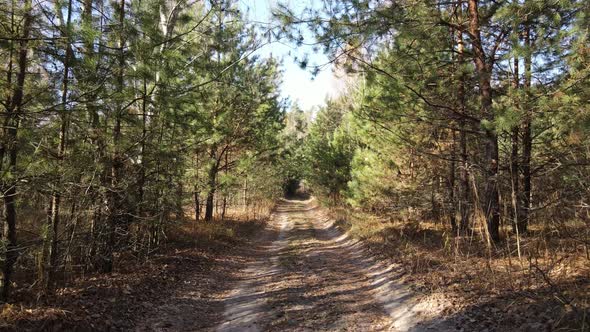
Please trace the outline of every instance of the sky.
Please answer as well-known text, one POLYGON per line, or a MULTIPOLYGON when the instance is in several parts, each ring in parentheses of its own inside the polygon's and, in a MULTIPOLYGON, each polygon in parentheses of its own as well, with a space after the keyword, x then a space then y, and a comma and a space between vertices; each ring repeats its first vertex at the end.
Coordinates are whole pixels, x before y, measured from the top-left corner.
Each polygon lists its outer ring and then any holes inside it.
MULTIPOLYGON (((314 77, 309 70, 301 69, 294 59, 295 55, 302 57, 307 53, 310 65, 322 65, 328 63, 328 58, 322 53, 314 53, 310 47, 297 47, 285 41, 284 43, 274 42, 263 47, 258 53, 262 56, 271 56, 283 59, 283 82, 281 88, 282 97, 287 98, 292 102, 298 104, 304 111, 324 104, 327 97, 336 97, 343 86, 342 81, 332 71, 332 65, 327 65, 314 77)), ((241 9, 246 15, 249 21, 267 23, 272 21, 271 10, 278 0, 239 0, 241 9)), ((321 6, 321 1, 313 0, 279 0, 297 11, 308 5, 321 6)))

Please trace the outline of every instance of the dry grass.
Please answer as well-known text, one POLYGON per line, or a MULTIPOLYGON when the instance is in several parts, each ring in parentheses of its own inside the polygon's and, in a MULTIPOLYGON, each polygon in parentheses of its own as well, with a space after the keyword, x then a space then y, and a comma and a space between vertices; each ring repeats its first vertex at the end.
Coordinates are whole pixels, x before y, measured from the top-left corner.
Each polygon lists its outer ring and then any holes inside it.
MULTIPOLYGON (((0 330, 94 330, 126 330, 131 326, 139 311, 144 310, 143 303, 156 301, 182 284, 185 277, 199 275, 206 279, 224 269, 232 270, 232 264, 240 260, 239 248, 246 246, 249 238, 264 226, 268 215, 261 210, 257 213, 258 219, 246 219, 246 215, 234 210, 225 220, 217 220, 210 222, 198 221, 188 218, 171 220, 165 228, 161 244, 153 249, 152 253, 147 257, 138 256, 133 250, 117 252, 115 271, 111 274, 86 273, 76 270, 67 270, 67 278, 59 280, 59 286, 54 295, 48 296, 39 296, 35 283, 36 275, 34 262, 41 239, 39 235, 25 230, 34 226, 32 222, 20 228, 21 234, 29 234, 29 241, 33 246, 19 260, 19 269, 15 279, 15 291, 13 295, 13 303, 0 306, 0 330)), ((203 292, 208 291, 209 285, 203 284, 203 292)))
POLYGON ((547 316, 546 323, 549 329, 564 330, 587 330, 590 299, 590 261, 586 242, 587 230, 586 224, 580 221, 556 224, 549 223, 532 225, 529 234, 517 240, 507 227, 503 229, 503 240, 490 248, 477 232, 469 236, 453 236, 448 228, 441 224, 427 221, 405 220, 401 217, 391 216, 384 217, 345 209, 336 209, 331 212, 339 225, 353 236, 364 240, 376 254, 385 255, 401 264, 407 273, 406 280, 414 289, 428 293, 439 292, 451 295, 455 313, 479 306, 501 309, 504 322, 508 328, 512 324, 518 324, 517 315, 547 316))
POLYGON ((216 220, 210 222, 190 220, 178 222, 166 230, 167 245, 185 245, 201 247, 212 244, 219 245, 220 243, 233 244, 247 238, 255 232, 263 227, 267 220, 268 216, 262 216, 258 219, 246 219, 234 216, 232 219, 216 220))
POLYGON ((231 206, 227 208, 225 218, 221 219, 219 215, 215 215, 215 219, 209 222, 201 220, 195 220, 195 216, 194 209, 186 209, 184 218, 175 222, 166 228, 166 239, 170 242, 176 245, 183 243, 190 245, 207 245, 207 243, 212 241, 218 244, 221 241, 232 243, 251 236, 254 231, 261 229, 263 225, 267 222, 275 204, 274 202, 266 202, 245 210, 240 206, 231 206))

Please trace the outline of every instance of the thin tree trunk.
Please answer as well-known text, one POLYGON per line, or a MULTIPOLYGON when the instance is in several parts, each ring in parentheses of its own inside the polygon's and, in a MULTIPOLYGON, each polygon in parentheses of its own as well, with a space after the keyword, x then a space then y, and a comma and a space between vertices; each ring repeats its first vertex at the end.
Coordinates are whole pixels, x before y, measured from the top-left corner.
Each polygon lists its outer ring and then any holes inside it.
POLYGON ((209 187, 206 200, 205 221, 210 221, 213 219, 214 205, 214 197, 216 189, 216 180, 218 164, 217 165, 216 150, 216 146, 212 146, 210 152, 210 160, 212 160, 212 164, 209 171, 208 178, 208 183, 209 187))
POLYGON ((223 220, 225 219, 227 204, 227 196, 224 194, 222 202, 222 205, 221 210, 222 208, 221 215, 221 219, 223 220))
MULTIPOLYGON (((99 268, 104 273, 110 273, 113 269, 113 257, 116 241, 116 228, 120 226, 121 222, 122 209, 121 195, 119 191, 123 159, 120 154, 121 118, 123 110, 121 101, 117 100, 118 105, 114 115, 114 125, 112 134, 113 144, 113 150, 110 162, 110 173, 108 177, 109 184, 108 203, 109 211, 106 241, 101 257, 102 261, 99 268)), ((118 16, 119 20, 118 35, 119 39, 118 43, 119 59, 117 71, 117 86, 118 98, 122 98, 124 86, 125 55, 124 51, 125 45, 124 32, 125 6, 125 0, 121 0, 119 4, 119 8, 118 16)))
POLYGON ((197 150, 195 153, 195 165, 196 175, 194 189, 193 196, 194 194, 195 214, 195 220, 198 221, 200 220, 201 210, 199 183, 200 179, 199 174, 199 153, 197 150))
MULTIPOLYGON (((439 190, 440 182, 440 176, 436 176, 432 179, 431 190, 431 211, 432 217, 436 224, 440 219, 440 205, 437 196, 439 190)), ((334 195, 334 204, 336 205, 338 201, 339 197, 337 192, 335 192, 334 195)))
MULTIPOLYGON (((467 233, 469 228, 470 220, 470 189, 468 167, 467 138, 467 134, 464 129, 460 134, 461 163, 460 181, 461 183, 461 196, 460 211, 461 218, 460 225, 460 233, 467 233)), ((465 128, 465 121, 462 121, 461 128, 465 128)))
POLYGON ((198 221, 200 220, 201 211, 199 195, 200 195, 198 190, 196 185, 193 193, 194 197, 195 215, 195 220, 198 221))
MULTIPOLYGON (((92 187, 92 191, 93 211, 91 219, 91 228, 88 241, 87 258, 88 265, 86 268, 94 267, 97 262, 97 251, 100 247, 101 231, 103 224, 102 212, 104 208, 104 197, 102 192, 96 187, 92 187)), ((105 151, 99 112, 98 108, 95 104, 98 95, 98 91, 93 91, 88 94, 87 100, 84 104, 88 112, 89 120, 92 128, 91 135, 91 144, 95 147, 94 154, 94 160, 96 164, 104 163, 104 159, 105 151)), ((82 66, 76 66, 80 70, 79 81, 89 88, 98 81, 98 77, 95 73, 100 69, 99 61, 92 61, 101 59, 96 56, 95 45, 95 38, 87 36, 83 41, 83 56, 88 60, 80 63, 96 63, 90 68, 82 66)), ((102 5, 102 1, 84 0, 83 5, 83 10, 81 15, 82 21, 82 25, 87 29, 94 29, 92 10, 95 3, 99 11, 103 10, 102 5)), ((106 184, 106 170, 99 173, 99 180, 101 184, 106 184)), ((103 31, 102 17, 99 31, 103 31)), ((103 46, 99 46, 98 53, 101 53, 103 46)), ((104 44, 100 41, 99 45, 104 44)))
MULTIPOLYGON (((457 31, 457 61, 460 72, 457 90, 457 97, 460 111, 463 116, 459 122, 459 127, 461 128, 459 141, 460 149, 461 168, 460 173, 460 187, 461 197, 459 200, 459 207, 461 219, 460 221, 459 230, 462 233, 466 233, 469 228, 470 200, 470 190, 468 168, 467 136, 465 114, 467 110, 465 104, 465 74, 463 68, 465 62, 464 47, 463 31, 457 31)), ((458 22, 463 20, 463 1, 459 0, 456 13, 458 22)))
MULTIPOLYGON (((54 287, 54 278, 58 254, 58 235, 60 220, 61 188, 55 188, 51 197, 47 222, 48 226, 45 246, 48 250, 47 255, 44 255, 44 261, 42 265, 44 269, 42 285, 46 291, 51 292, 54 287)), ((69 86, 69 76, 72 51, 69 42, 69 31, 71 27, 72 7, 72 0, 68 0, 68 8, 67 17, 62 35, 66 39, 63 75, 61 102, 63 108, 61 116, 61 122, 57 152, 58 186, 61 186, 62 171, 67 142, 68 127, 69 117, 67 113, 67 105, 69 86)), ((55 5, 61 18, 61 10, 60 5, 57 1, 55 5)))
POLYGON ((451 161, 449 165, 449 178, 448 185, 449 199, 451 208, 449 212, 450 223, 453 234, 456 234, 457 230, 457 220, 456 216, 457 212, 457 207, 455 191, 456 183, 456 133, 453 129, 452 134, 451 161))
MULTIPOLYGON (((520 173, 519 166, 519 134, 520 136, 519 124, 516 124, 513 128, 511 137, 512 141, 511 160, 510 169, 511 179, 513 214, 514 218, 512 225, 514 231, 518 234, 521 232, 519 225, 520 221, 519 215, 521 210, 520 206, 520 199, 521 195, 520 190, 520 181, 519 177, 520 173)), ((516 56, 513 61, 514 65, 513 88, 516 93, 519 88, 519 60, 516 56)))
MULTIPOLYGON (((458 209, 456 195, 456 170, 457 144, 456 133, 453 129, 451 132, 452 141, 451 146, 451 160, 449 164, 448 190, 450 207, 449 212, 449 221, 453 235, 457 233, 457 213, 458 209)), ((451 48, 455 48, 456 38, 456 32, 454 28, 451 28, 450 32, 451 48)), ((453 72, 453 79, 457 72, 457 68, 461 69, 455 65, 453 72)), ((460 105, 461 103, 459 99, 459 93, 457 93, 457 104, 460 105)), ((459 4, 455 11, 456 14, 459 9, 460 4, 459 4)), ((455 62, 454 52, 451 59, 455 62)), ((457 21, 457 16, 454 17, 457 21)))
MULTIPOLYGON (((4 160, 6 153, 7 145, 7 141, 5 141, 8 136, 7 130, 10 126, 11 117, 8 116, 8 109, 5 110, 6 115, 3 122, 2 133, 2 141, 0 145, 0 170, 2 170, 4 165, 4 160)), ((12 87, 12 81, 14 69, 14 53, 15 51, 14 40, 10 40, 10 44, 9 57, 9 61, 7 67, 6 87, 12 87)), ((0 229, 0 239, 6 235, 7 229, 4 218, 2 218, 0 229)), ((15 12, 13 9, 11 12, 11 20, 10 25, 13 31, 15 28, 15 12)), ((5 105, 11 105, 13 96, 12 93, 8 93, 6 98, 5 105)), ((2 206, 2 216, 5 216, 4 206, 2 206)))
MULTIPOLYGON (((227 189, 223 196, 222 207, 221 220, 225 219, 227 203, 227 191, 228 193, 227 189)), ((224 173, 227 177, 228 169, 228 160, 229 150, 228 150, 225 155, 225 162, 224 169, 224 173)))
MULTIPOLYGON (((524 60, 524 70, 525 68, 524 84, 526 100, 524 104, 525 110, 525 116, 524 120, 522 146, 523 144, 522 159, 523 187, 520 208, 519 229, 521 233, 526 232, 530 221, 532 186, 531 161, 532 155, 532 111, 528 102, 528 94, 531 86, 532 74, 532 55, 529 49, 524 60)), ((529 48, 532 46, 529 26, 526 26, 524 33, 524 39, 525 47, 529 48)))
MULTIPOLYGON (((7 171, 14 172, 17 164, 18 148, 18 130, 20 118, 22 111, 24 92, 24 85, 26 76, 28 61, 27 57, 28 49, 28 40, 30 32, 32 20, 32 12, 31 0, 24 0, 24 13, 21 39, 19 42, 19 50, 17 63, 18 69, 15 86, 12 94, 11 101, 6 110, 6 115, 8 122, 5 131, 5 140, 1 149, 7 153, 8 160, 7 165, 7 171)), ((16 225, 17 224, 16 199, 17 190, 15 182, 11 180, 7 183, 3 183, 4 207, 4 213, 6 229, 6 247, 5 260, 3 270, 3 277, 1 299, 6 302, 9 299, 14 265, 18 257, 16 225)), ((4 164, 4 159, 0 161, 4 164)))
POLYGON ((147 83, 146 79, 143 79, 142 111, 142 132, 140 150, 140 154, 141 162, 138 183, 138 198, 137 217, 139 218, 138 223, 142 222, 141 218, 142 218, 144 202, 147 164, 146 151, 147 129, 147 116, 148 118, 147 109, 147 83))
POLYGON ((248 181, 247 174, 244 179, 243 192, 243 211, 246 212, 247 210, 247 202, 248 204, 247 198, 248 184, 247 179, 248 181))
POLYGON ((184 208, 183 203, 184 189, 181 180, 179 176, 176 186, 176 216, 177 220, 181 220, 184 219, 184 208))
MULTIPOLYGON (((499 151, 498 150, 498 138, 493 128, 485 128, 484 165, 483 166, 484 172, 485 186, 483 199, 484 213, 486 220, 488 233, 491 240, 496 241, 500 239, 499 232, 500 216, 498 183, 497 185, 499 151)), ((478 0, 468 0, 469 18, 469 27, 472 38, 472 44, 474 56, 474 62, 479 80, 479 85, 482 117, 492 123, 494 119, 492 108, 491 67, 486 61, 486 56, 481 37, 479 18, 478 4, 478 0)))

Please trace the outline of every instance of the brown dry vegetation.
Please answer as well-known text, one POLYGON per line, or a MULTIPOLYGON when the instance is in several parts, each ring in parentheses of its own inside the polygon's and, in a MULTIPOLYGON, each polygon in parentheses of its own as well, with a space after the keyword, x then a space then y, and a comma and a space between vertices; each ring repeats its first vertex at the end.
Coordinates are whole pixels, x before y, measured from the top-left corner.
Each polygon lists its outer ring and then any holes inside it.
POLYGON ((400 263, 406 272, 403 280, 417 290, 429 294, 443 294, 450 304, 443 319, 451 321, 459 328, 467 331, 504 330, 589 331, 590 263, 587 245, 581 238, 587 234, 584 223, 572 222, 555 225, 551 223, 531 226, 531 232, 518 240, 505 227, 503 240, 490 248, 482 241, 478 231, 470 236, 453 236, 444 225, 428 222, 419 222, 398 216, 378 216, 350 209, 336 208, 331 212, 340 227, 346 230, 353 236, 364 240, 375 254, 384 255, 400 263), (518 241, 521 247, 519 258, 518 241))
MULTIPOLYGON (((117 270, 110 274, 69 274, 70 279, 61 281, 62 287, 58 288, 54 296, 39 297, 34 274, 19 274, 17 281, 19 292, 15 294, 15 301, 11 304, 4 304, 0 309, 0 331, 43 330, 126 330, 132 328, 143 316, 166 301, 168 296, 189 279, 199 280, 194 286, 195 290, 207 294, 221 291, 228 274, 232 273, 243 258, 239 248, 243 247, 251 236, 264 226, 269 207, 267 206, 257 212, 258 220, 247 219, 239 210, 229 211, 227 220, 216 220, 212 222, 196 222, 192 220, 178 221, 165 230, 167 241, 157 248, 150 257, 141 259, 129 252, 118 255, 117 270)), ((212 318, 224 310, 210 305, 206 294, 199 305, 203 308, 202 313, 212 317, 202 317, 203 322, 216 321, 212 318)))

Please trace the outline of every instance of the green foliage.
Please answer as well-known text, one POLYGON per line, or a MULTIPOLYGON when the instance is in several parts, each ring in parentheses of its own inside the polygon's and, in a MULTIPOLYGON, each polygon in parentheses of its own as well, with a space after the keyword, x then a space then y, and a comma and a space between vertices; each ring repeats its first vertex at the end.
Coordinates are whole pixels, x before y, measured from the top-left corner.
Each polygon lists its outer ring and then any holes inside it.
POLYGON ((163 240, 167 225, 185 216, 186 207, 194 207, 194 196, 202 203, 207 195, 219 206, 236 209, 243 200, 248 204, 239 210, 248 211, 250 202, 256 205, 271 201, 281 194, 282 185, 279 167, 284 123, 284 104, 279 95, 281 75, 278 60, 253 55, 264 41, 240 13, 237 1, 201 2, 152 0, 80 1, 61 0, 33 5, 30 38, 21 40, 26 10, 22 2, 0 3, 0 54, 8 59, 0 77, 3 118, 8 118, 0 140, 1 188, 17 188, 17 218, 31 212, 59 211, 25 225, 17 224, 19 235, 22 229, 31 234, 42 233, 44 253, 42 268, 53 268, 46 257, 52 242, 57 244, 51 253, 58 262, 65 262, 65 246, 72 238, 78 251, 74 263, 89 269, 112 270, 115 251, 134 250, 138 258, 147 255, 163 240), (11 105, 9 100, 18 94, 19 52, 24 46, 26 55, 22 105, 11 105), (16 145, 7 135, 6 125, 12 126, 12 118, 17 119, 16 145), (13 147, 17 162, 15 167, 7 167, 13 147), (18 116, 12 115, 20 107, 18 116))
POLYGON ((355 143, 351 138, 348 118, 343 115, 345 104, 341 102, 331 102, 324 108, 319 110, 314 121, 311 125, 304 144, 303 153, 307 166, 305 177, 314 191, 332 198, 334 202, 338 202, 350 179, 351 163, 355 147, 355 143))
MULTIPOLYGON (((588 201, 586 170, 589 114, 587 101, 589 96, 588 5, 586 1, 557 1, 535 0, 504 2, 477 0, 484 55, 485 70, 489 70, 492 92, 490 109, 482 107, 481 76, 476 69, 477 58, 469 25, 470 14, 465 1, 460 9, 456 3, 410 0, 382 3, 368 1, 335 0, 327 2, 322 10, 309 9, 298 13, 284 6, 277 9, 276 14, 283 24, 280 33, 296 42, 301 39, 301 24, 314 31, 315 40, 338 67, 356 78, 344 97, 329 105, 318 113, 305 139, 306 177, 318 195, 345 195, 347 203, 356 207, 396 210, 408 208, 430 211, 432 216, 454 215, 461 208, 472 214, 475 190, 480 207, 485 204, 483 197, 490 178, 489 165, 497 164, 499 170, 492 180, 498 184, 503 206, 511 206, 512 179, 509 170, 516 161, 519 182, 532 170, 532 187, 537 188, 531 196, 538 206, 554 206, 555 198, 572 214, 577 201, 588 201), (485 152, 490 141, 498 145, 498 158, 485 152), (518 79, 515 83, 514 59, 518 61, 518 79), (525 140, 530 140, 531 151, 525 153, 525 140)), ((565 213, 564 209, 550 213, 565 213)))

